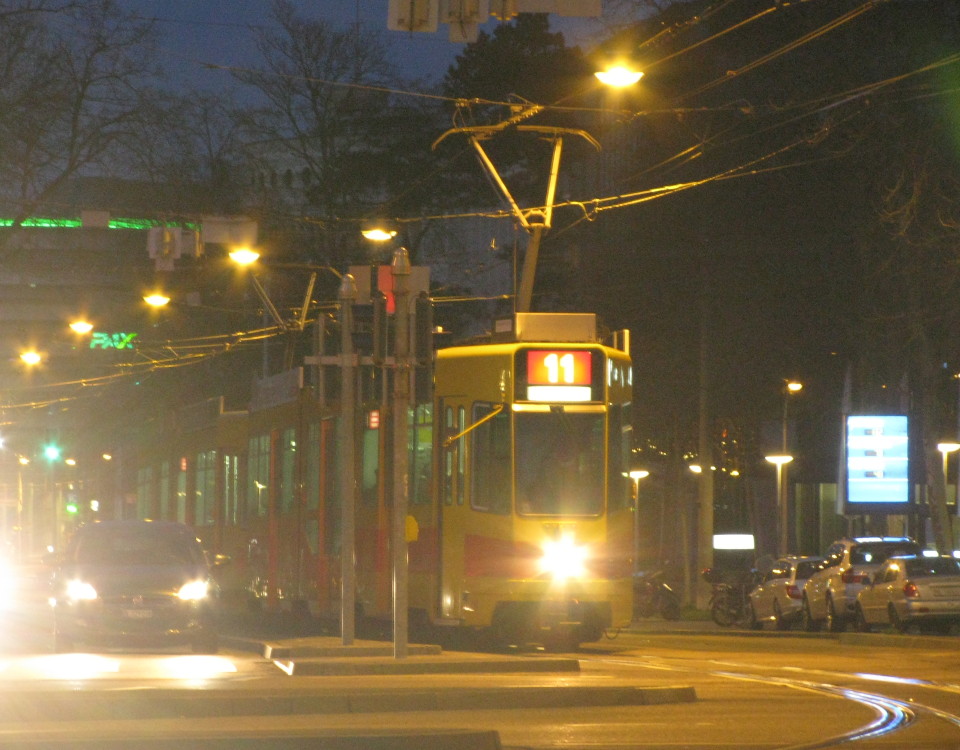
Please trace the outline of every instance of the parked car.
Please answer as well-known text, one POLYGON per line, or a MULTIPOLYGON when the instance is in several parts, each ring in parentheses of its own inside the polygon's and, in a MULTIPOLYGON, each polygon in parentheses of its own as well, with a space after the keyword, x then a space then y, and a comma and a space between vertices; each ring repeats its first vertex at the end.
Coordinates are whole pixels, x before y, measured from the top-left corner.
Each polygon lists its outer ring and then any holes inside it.
POLYGON ((218 648, 216 617, 219 589, 211 575, 211 567, 195 534, 186 525, 170 522, 136 521, 104 521, 86 524, 77 529, 62 556, 56 561, 51 602, 54 614, 54 649, 59 652, 72 650, 79 643, 104 647, 189 645, 196 653, 215 653, 218 648))
POLYGON ((804 585, 807 579, 823 565, 823 558, 808 556, 786 556, 776 560, 766 572, 762 574, 759 584, 750 592, 751 622, 755 628, 762 628, 764 623, 773 622, 777 630, 787 630, 800 620, 804 585))
POLYGON ((907 537, 858 537, 841 539, 831 545, 824 556, 824 566, 810 577, 804 585, 802 604, 802 625, 805 630, 814 631, 824 626, 832 632, 840 632, 853 620, 856 597, 865 585, 869 583, 877 570, 890 556, 921 555, 922 550, 917 542, 907 537))
POLYGON ((922 629, 933 627, 947 633, 952 627, 960 625, 960 560, 948 556, 934 557, 912 555, 889 558, 876 573, 871 582, 858 594, 855 612, 856 629, 867 633, 876 626, 889 625, 903 633, 915 623, 922 629))

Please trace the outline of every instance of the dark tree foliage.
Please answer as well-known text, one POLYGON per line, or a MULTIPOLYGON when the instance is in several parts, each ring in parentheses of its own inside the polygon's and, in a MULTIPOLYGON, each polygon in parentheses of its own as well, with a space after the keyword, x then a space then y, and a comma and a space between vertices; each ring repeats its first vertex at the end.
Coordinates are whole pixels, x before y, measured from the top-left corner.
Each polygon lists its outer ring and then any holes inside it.
MULTIPOLYGON (((442 85, 442 93, 459 101, 450 113, 452 127, 493 126, 518 116, 520 121, 528 121, 523 115, 531 105, 559 105, 581 89, 591 77, 592 69, 578 48, 567 47, 562 33, 550 32, 547 14, 520 14, 514 21, 498 26, 491 35, 482 31, 477 41, 467 46, 447 72, 442 85)), ((551 149, 534 135, 507 128, 484 144, 498 169, 502 167, 507 186, 522 208, 542 205, 551 149)), ((479 167, 471 160, 461 158, 455 162, 463 167, 451 171, 455 185, 448 188, 463 205, 483 205, 499 195, 484 180, 478 179, 479 167)), ((453 136, 444 142, 440 155, 453 160, 472 151, 464 136, 453 136)), ((570 117, 553 113, 549 125, 568 126, 574 123, 570 117)))

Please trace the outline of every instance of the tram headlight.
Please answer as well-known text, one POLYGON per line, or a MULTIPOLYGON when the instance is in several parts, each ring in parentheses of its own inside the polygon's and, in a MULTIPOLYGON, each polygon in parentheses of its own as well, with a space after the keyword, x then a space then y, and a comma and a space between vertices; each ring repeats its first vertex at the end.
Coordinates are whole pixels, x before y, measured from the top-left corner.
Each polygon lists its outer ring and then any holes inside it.
POLYGON ((556 539, 543 542, 543 554, 540 560, 540 568, 542 573, 549 575, 555 580, 564 580, 583 577, 586 573, 586 563, 589 552, 585 546, 577 544, 572 536, 567 535, 556 539))
POLYGON ((184 601, 199 601, 207 598, 209 591, 209 585, 207 580, 195 580, 184 584, 179 589, 177 594, 178 598, 184 601))
POLYGON ((98 598, 98 594, 94 586, 88 582, 78 579, 72 579, 66 583, 66 597, 70 602, 87 601, 92 601, 98 598))

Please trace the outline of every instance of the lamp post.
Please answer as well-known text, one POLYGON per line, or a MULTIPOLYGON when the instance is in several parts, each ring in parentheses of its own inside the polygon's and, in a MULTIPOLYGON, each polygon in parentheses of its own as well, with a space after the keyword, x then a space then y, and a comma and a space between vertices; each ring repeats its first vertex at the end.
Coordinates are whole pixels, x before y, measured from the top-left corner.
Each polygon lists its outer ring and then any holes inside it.
POLYGON ((782 454, 786 455, 788 451, 788 412, 790 396, 798 393, 803 389, 803 384, 798 381, 790 380, 786 380, 784 387, 783 411, 782 420, 782 444, 781 446, 782 454))
MULTIPOLYGON (((959 450, 960 450, 960 443, 949 441, 945 441, 937 444, 937 448, 942 454, 942 467, 944 490, 944 504, 947 499, 948 477, 948 455, 959 450)), ((960 498, 960 472, 958 472, 958 478, 957 497, 960 498)), ((951 546, 953 545, 952 528, 949 530, 951 546)), ((950 517, 948 513, 947 518, 949 525, 950 517)))
POLYGON ((793 460, 793 456, 788 454, 767 455, 764 459, 776 466, 777 497, 779 522, 779 554, 785 554, 790 550, 787 500, 784 483, 785 466, 793 460))
POLYGON ((627 474, 633 483, 634 494, 634 499, 633 510, 634 514, 633 521, 633 573, 635 577, 639 574, 640 525, 639 514, 639 484, 640 480, 649 476, 649 471, 645 470, 632 470, 627 474))

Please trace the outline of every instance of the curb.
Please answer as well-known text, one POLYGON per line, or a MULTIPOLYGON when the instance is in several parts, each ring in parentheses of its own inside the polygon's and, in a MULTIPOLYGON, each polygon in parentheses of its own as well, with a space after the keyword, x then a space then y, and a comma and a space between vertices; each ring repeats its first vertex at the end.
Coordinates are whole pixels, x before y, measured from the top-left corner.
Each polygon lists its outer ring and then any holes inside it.
POLYGON ((38 737, 36 731, 25 732, 23 738, 6 735, 0 746, 28 750, 128 750, 132 745, 141 750, 181 750, 185 747, 198 750, 300 750, 306 746, 314 750, 502 750, 499 734, 494 730, 415 730, 391 729, 343 732, 319 729, 309 732, 279 734, 274 732, 269 738, 260 733, 246 735, 226 730, 217 732, 217 737, 197 733, 166 731, 145 727, 121 739, 99 736, 80 730, 40 732, 46 736, 38 737))
POLYGON ((51 726, 61 722, 225 718, 229 717, 380 713, 384 712, 451 711, 482 709, 512 709, 655 705, 696 702, 695 688, 688 686, 551 686, 445 687, 441 689, 327 686, 319 687, 304 686, 301 681, 292 681, 281 687, 264 687, 253 690, 207 690, 200 694, 194 689, 160 689, 145 691, 106 690, 77 692, 62 690, 12 690, 0 692, 0 721, 8 725, 51 726))

